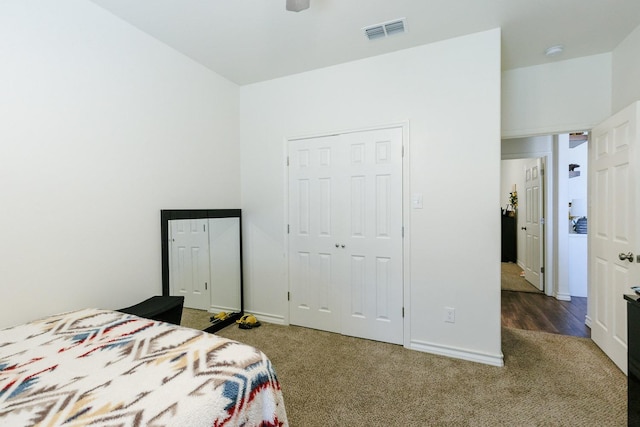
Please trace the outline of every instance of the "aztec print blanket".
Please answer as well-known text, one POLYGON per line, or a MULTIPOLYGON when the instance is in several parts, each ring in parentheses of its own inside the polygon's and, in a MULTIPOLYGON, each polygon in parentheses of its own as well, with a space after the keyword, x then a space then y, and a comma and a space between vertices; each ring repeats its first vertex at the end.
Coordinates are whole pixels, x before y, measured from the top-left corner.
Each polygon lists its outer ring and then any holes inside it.
POLYGON ((204 332, 107 310, 87 309, 54 316, 0 331, 0 426, 40 426, 147 426, 151 427, 172 426, 188 427, 207 426, 284 426, 288 424, 280 386, 270 361, 263 353, 252 347, 204 332))

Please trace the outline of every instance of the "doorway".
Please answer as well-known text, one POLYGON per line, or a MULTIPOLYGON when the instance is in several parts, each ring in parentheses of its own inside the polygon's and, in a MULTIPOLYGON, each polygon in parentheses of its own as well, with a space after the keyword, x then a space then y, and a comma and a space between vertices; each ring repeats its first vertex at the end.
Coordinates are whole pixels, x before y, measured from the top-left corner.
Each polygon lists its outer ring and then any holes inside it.
POLYGON ((501 186, 502 251, 502 289, 530 292, 544 292, 544 245, 545 241, 543 230, 544 219, 547 215, 544 211, 544 203, 545 189, 543 177, 543 172, 546 168, 546 158, 542 157, 502 160, 501 186))
MULTIPOLYGON (((573 302, 577 307, 570 307, 571 316, 578 316, 582 323, 587 323, 586 300, 586 257, 580 258, 582 252, 575 246, 584 240, 586 253, 586 236, 570 235, 574 219, 569 203, 574 200, 586 199, 586 159, 575 160, 578 151, 586 150, 588 144, 571 141, 576 135, 564 134, 502 140, 502 171, 509 171, 509 162, 513 161, 515 165, 528 159, 545 158, 544 179, 547 188, 543 208, 544 228, 543 265, 544 295, 559 301, 573 302), (569 163, 580 165, 580 178, 569 178, 569 163), (583 298, 582 302, 576 298, 583 298)), ((525 225, 518 224, 518 251, 526 251, 523 236, 525 225)), ((506 197, 515 182, 502 183, 502 202, 504 207, 506 197)), ((523 252, 518 253, 518 263, 524 272, 523 252)), ((579 132, 581 140, 586 141, 587 137, 585 133, 579 132)), ((520 188, 525 184, 515 184, 520 188)))

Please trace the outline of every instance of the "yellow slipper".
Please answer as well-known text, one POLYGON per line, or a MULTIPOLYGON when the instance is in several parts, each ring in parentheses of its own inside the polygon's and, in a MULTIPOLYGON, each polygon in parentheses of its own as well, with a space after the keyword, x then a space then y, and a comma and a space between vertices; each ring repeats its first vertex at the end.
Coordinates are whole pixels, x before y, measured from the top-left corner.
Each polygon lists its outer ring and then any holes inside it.
POLYGON ((210 320, 212 323, 216 323, 224 320, 228 318, 230 314, 231 313, 223 312, 225 311, 221 312, 220 312, 211 317, 210 320))
POLYGON ((257 327, 259 327, 261 324, 254 315, 248 314, 250 315, 245 315, 241 317, 242 318, 235 322, 239 324, 239 328, 244 329, 251 329, 257 327))

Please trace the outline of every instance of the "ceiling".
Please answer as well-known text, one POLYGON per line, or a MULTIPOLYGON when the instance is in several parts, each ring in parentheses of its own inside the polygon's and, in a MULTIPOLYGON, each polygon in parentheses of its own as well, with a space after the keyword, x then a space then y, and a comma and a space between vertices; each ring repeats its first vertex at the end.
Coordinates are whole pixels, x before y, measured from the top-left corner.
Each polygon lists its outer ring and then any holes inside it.
POLYGON ((495 28, 502 27, 502 69, 511 69, 612 51, 622 40, 640 24, 640 1, 636 0, 311 0, 311 8, 300 12, 285 11, 285 0, 89 0, 237 84, 243 85, 298 73, 495 28), (364 35, 362 27, 406 17, 407 32, 370 42, 364 35), (545 48, 558 44, 564 45, 565 51, 559 56, 550 59, 544 55, 545 48))

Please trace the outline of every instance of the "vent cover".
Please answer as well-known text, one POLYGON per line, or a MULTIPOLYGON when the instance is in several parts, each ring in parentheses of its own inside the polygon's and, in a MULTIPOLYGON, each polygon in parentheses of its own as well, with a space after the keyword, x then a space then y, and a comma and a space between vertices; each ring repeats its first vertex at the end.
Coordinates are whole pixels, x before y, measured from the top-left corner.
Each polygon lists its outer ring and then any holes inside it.
POLYGON ((406 33, 406 18, 402 18, 395 20, 369 26, 363 28, 366 37, 370 40, 378 39, 397 34, 406 33))

